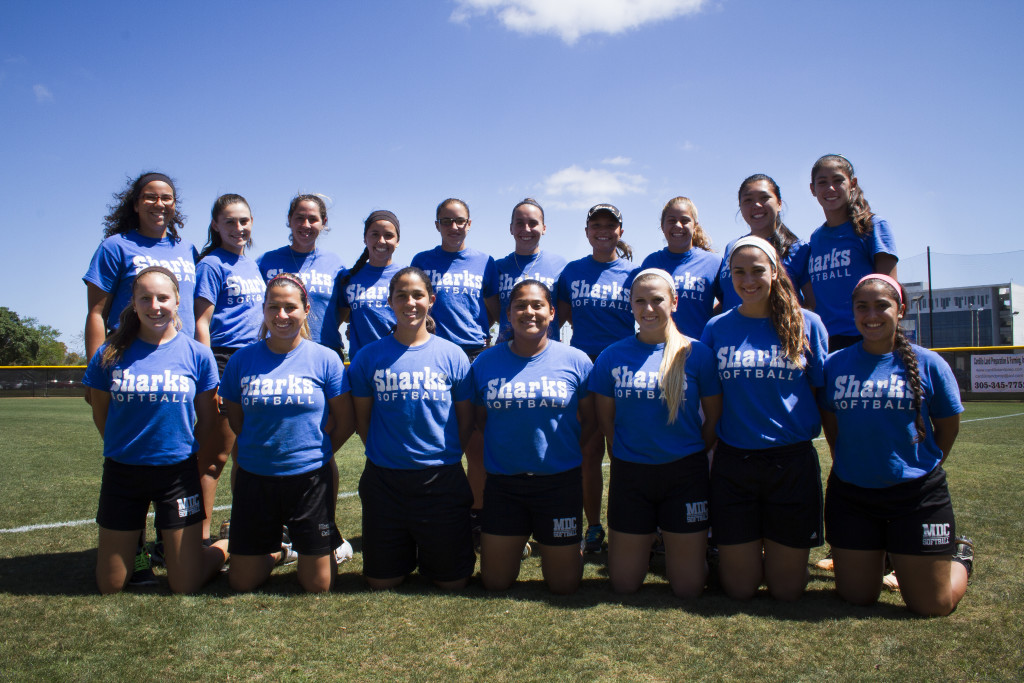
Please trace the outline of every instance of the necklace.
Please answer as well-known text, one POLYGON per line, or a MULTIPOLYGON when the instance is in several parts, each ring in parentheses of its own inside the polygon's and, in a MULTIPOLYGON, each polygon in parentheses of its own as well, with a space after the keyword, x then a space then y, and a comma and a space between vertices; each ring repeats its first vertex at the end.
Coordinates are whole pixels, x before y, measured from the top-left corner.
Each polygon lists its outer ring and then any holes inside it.
POLYGON ((307 277, 302 277, 305 273, 304 268, 308 270, 312 269, 318 256, 318 247, 314 247, 313 251, 307 253, 313 258, 306 259, 304 254, 302 265, 301 266, 295 256, 297 252, 289 246, 288 250, 295 268, 295 274, 299 275, 305 284, 307 284, 307 277))
POLYGON ((520 265, 518 259, 518 255, 514 250, 512 253, 516 267, 519 273, 520 274, 524 274, 526 269, 539 258, 540 254, 539 250, 536 254, 529 255, 531 256, 527 261, 525 265, 520 265))

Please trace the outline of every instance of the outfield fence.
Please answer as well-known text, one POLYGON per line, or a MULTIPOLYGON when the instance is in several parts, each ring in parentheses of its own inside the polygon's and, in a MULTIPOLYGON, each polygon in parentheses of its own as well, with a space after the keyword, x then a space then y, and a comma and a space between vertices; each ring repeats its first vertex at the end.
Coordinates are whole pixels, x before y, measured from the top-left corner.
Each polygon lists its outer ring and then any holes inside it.
POLYGON ((86 366, 0 366, 0 397, 28 397, 85 396, 85 388, 82 382, 86 366))

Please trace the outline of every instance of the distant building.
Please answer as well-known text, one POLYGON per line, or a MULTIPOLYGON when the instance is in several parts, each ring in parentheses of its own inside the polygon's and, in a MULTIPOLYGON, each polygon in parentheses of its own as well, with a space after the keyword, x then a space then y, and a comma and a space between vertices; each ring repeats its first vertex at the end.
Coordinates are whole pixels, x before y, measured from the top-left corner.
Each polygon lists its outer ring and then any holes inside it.
POLYGON ((1024 286, 1011 283, 940 289, 932 289, 932 305, 930 310, 927 286, 920 282, 903 283, 908 295, 907 310, 903 325, 904 329, 915 342, 926 347, 1024 346, 1024 324, 1019 315, 1024 306, 1024 286))

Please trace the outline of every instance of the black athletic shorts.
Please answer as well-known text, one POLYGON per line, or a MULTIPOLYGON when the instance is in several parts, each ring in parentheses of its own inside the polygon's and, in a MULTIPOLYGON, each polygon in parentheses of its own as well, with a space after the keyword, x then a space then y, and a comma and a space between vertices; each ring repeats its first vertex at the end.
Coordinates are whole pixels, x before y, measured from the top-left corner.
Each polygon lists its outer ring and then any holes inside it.
POLYGON ((471 576, 475 565, 469 511, 474 498, 461 463, 422 469, 401 470, 380 467, 367 460, 358 487, 362 505, 362 536, 363 572, 368 578, 389 579, 408 575, 418 566, 421 575, 434 581, 454 581, 471 576))
POLYGON ((828 349, 829 353, 834 353, 834 352, 851 346, 863 339, 862 335, 830 335, 828 341, 828 349))
POLYGON ((828 477, 825 504, 825 518, 827 541, 836 548, 855 550, 885 550, 890 553, 913 555, 953 554, 955 544, 955 518, 944 471, 940 465, 927 475, 889 487, 873 489, 860 487, 844 482, 832 473, 828 477))
POLYGON ((96 522, 102 528, 117 531, 131 531, 145 529, 148 509, 152 502, 155 512, 155 528, 160 529, 180 529, 202 521, 204 517, 196 456, 192 456, 172 465, 133 465, 121 463, 108 458, 104 459, 101 487, 96 522))
POLYGON ((818 453, 810 441, 766 449, 748 450, 737 449, 720 440, 713 461, 711 475, 711 523, 716 542, 720 545, 738 544, 767 539, 794 548, 809 548, 823 545, 822 494, 818 453))
POLYGON ((321 556, 332 552, 341 542, 342 538, 335 524, 336 498, 333 489, 332 470, 329 461, 317 470, 301 474, 285 476, 266 476, 254 474, 236 466, 237 471, 232 500, 229 554, 261 555, 281 550, 282 526, 287 525, 294 550, 300 555, 321 556))
POLYGON ((554 546, 578 545, 582 537, 581 521, 583 500, 581 468, 575 468, 565 472, 549 475, 499 475, 488 473, 485 486, 484 503, 481 518, 481 529, 483 533, 506 536, 533 536, 539 544, 554 546))
POLYGON ((608 501, 608 522, 611 529, 622 533, 639 534, 654 533, 658 527, 669 533, 694 533, 709 529, 709 516, 708 505, 710 490, 708 459, 705 452, 701 451, 666 464, 640 464, 612 457, 611 462, 608 501))

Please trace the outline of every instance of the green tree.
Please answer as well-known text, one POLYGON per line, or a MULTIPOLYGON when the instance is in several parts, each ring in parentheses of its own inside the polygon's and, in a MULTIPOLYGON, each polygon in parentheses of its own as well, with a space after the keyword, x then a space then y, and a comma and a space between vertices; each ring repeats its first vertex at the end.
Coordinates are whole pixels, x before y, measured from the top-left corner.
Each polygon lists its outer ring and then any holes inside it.
POLYGON ((15 312, 5 307, 0 307, 0 365, 59 365, 64 364, 69 355, 65 344, 59 341, 60 331, 45 325, 41 325, 33 318, 22 318, 15 312))

